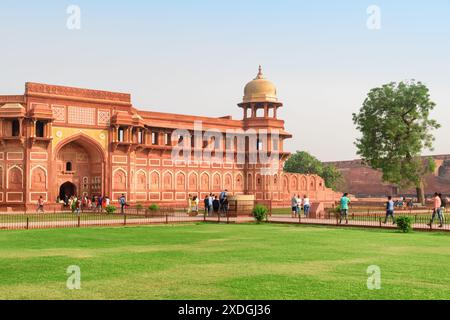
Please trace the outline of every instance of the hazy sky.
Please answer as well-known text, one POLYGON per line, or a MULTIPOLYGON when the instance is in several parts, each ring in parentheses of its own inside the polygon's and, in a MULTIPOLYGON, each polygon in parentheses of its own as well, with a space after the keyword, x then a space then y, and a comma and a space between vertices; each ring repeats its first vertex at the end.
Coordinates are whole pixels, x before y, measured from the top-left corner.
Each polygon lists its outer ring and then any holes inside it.
POLYGON ((428 84, 437 107, 433 114, 443 126, 436 134, 435 154, 450 152, 450 0, 421 1, 401 0, 366 1, 360 0, 260 1, 253 0, 105 1, 0 1, 0 94, 23 94, 25 81, 41 82, 131 93, 134 105, 142 109, 209 116, 231 115, 239 120, 242 116, 237 104, 242 100, 244 85, 256 76, 258 64, 262 64, 265 75, 277 85, 279 98, 285 104, 279 116, 286 120, 286 129, 295 136, 287 145, 288 151, 307 150, 323 161, 356 158, 354 143, 357 134, 350 115, 359 109, 368 91, 384 83, 414 78, 428 84), (81 30, 69 30, 66 25, 69 15, 66 11, 69 5, 78 5, 81 10, 81 30), (367 7, 377 5, 381 11, 381 30, 369 30, 367 7))

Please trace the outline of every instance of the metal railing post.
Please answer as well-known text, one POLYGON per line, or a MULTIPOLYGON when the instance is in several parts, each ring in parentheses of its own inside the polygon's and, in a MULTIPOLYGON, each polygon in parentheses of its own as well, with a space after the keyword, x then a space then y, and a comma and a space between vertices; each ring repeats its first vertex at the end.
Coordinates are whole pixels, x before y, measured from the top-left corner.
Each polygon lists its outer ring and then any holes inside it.
POLYGON ((79 229, 80 226, 80 215, 77 215, 77 225, 79 229))
POLYGON ((27 215, 26 222, 26 228, 28 231, 29 227, 29 218, 27 215))
POLYGON ((124 213, 124 220, 123 224, 126 225, 127 221, 127 216, 125 212, 124 213))

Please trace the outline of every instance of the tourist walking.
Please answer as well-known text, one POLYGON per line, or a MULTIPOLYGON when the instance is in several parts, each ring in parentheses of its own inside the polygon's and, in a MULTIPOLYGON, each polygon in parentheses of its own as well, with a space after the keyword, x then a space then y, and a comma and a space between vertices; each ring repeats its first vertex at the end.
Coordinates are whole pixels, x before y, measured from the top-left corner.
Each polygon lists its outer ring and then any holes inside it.
POLYGON ((105 195, 102 200, 102 211, 105 211, 106 213, 107 202, 107 198, 105 195))
POLYGON ((304 197, 302 201, 303 208, 305 217, 308 218, 311 204, 310 201, 310 200, 307 195, 304 195, 304 197))
POLYGON ((76 209, 76 207, 78 199, 76 196, 72 196, 74 197, 71 197, 71 209, 72 213, 75 213, 76 209))
POLYGON ((216 195, 215 198, 213 201, 213 209, 214 213, 218 213, 220 209, 220 201, 216 195))
POLYGON ((204 215, 206 216, 208 214, 209 210, 209 197, 207 194, 204 199, 204 215))
POLYGON ((348 196, 348 193, 345 193, 341 199, 340 202, 340 222, 338 223, 342 224, 342 220, 345 216, 346 224, 348 224, 348 213, 350 200, 348 196))
POLYGON ((292 216, 296 218, 299 213, 299 198, 294 194, 291 200, 292 216))
POLYGON ((439 219, 440 223, 439 227, 442 228, 444 223, 441 208, 442 203, 441 198, 440 198, 438 193, 437 192, 434 194, 433 203, 433 212, 431 220, 428 226, 431 226, 432 225, 436 216, 437 215, 439 219))
POLYGON ((103 198, 101 195, 97 197, 97 201, 96 206, 98 212, 101 213, 103 212, 102 206, 103 198))
POLYGON ((42 196, 40 196, 37 203, 38 203, 37 209, 37 213, 42 212, 40 213, 44 213, 44 200, 42 196))
POLYGON ((82 202, 81 198, 76 197, 74 203, 75 201, 75 210, 77 215, 78 215, 80 214, 81 204, 82 206, 81 202, 82 202))
POLYGON ((199 200, 198 196, 194 196, 193 203, 194 201, 193 205, 194 203, 194 210, 197 214, 199 211, 199 204, 200 200, 199 200))
POLYGON ((82 198, 82 205, 81 209, 84 210, 88 208, 88 198, 85 194, 82 198))
POLYGON ((439 193, 439 196, 441 200, 441 214, 443 223, 445 223, 445 217, 447 201, 447 197, 442 195, 443 194, 439 193))
POLYGON ((223 207, 223 201, 227 195, 228 190, 226 189, 219 194, 220 208, 222 211, 223 207))
POLYGON ((208 215, 210 216, 212 212, 213 208, 213 204, 214 198, 212 193, 210 193, 208 197, 208 215))
POLYGON ((225 196, 222 202, 222 212, 223 212, 225 216, 227 216, 229 208, 229 203, 228 198, 229 197, 225 196))
POLYGON ((389 196, 386 205, 386 215, 385 219, 384 224, 386 224, 389 217, 390 216, 392 217, 393 223, 395 226, 394 208, 394 203, 391 196, 389 196))
POLYGON ((192 204, 192 196, 190 193, 188 196, 188 204, 187 213, 189 214, 191 212, 192 204))
POLYGON ((126 205, 126 199, 124 194, 123 193, 119 199, 119 203, 121 208, 121 214, 122 214, 126 213, 124 211, 124 209, 126 205))

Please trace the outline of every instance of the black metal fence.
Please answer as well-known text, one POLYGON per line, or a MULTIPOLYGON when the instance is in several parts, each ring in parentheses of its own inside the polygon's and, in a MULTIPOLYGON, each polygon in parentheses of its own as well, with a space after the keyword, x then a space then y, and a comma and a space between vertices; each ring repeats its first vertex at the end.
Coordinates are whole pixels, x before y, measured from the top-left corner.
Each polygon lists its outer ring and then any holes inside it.
POLYGON ((450 224, 446 222, 445 212, 443 215, 443 221, 440 221, 438 215, 435 215, 434 221, 432 223, 432 211, 428 213, 429 212, 412 213, 407 211, 394 214, 394 217, 390 216, 386 218, 386 213, 382 211, 373 211, 369 213, 350 213, 346 216, 335 212, 327 212, 324 217, 318 218, 308 218, 301 214, 297 216, 287 215, 282 216, 278 215, 268 216, 268 222, 277 223, 287 223, 327 225, 363 227, 380 228, 397 228, 396 223, 396 219, 401 216, 407 216, 411 218, 412 226, 414 230, 435 230, 450 231, 450 224))
MULTIPOLYGON (((84 211, 77 214, 69 211, 61 212, 31 213, 10 213, 0 214, 0 229, 34 229, 57 228, 72 228, 102 226, 118 226, 164 224, 193 223, 203 222, 220 223, 232 223, 253 222, 254 220, 246 205, 245 212, 232 211, 220 212, 208 212, 200 208, 198 212, 190 212, 184 208, 161 208, 156 211, 141 208, 131 207, 126 208, 123 214, 119 210, 113 214, 88 211, 84 211)), ((287 215, 270 215, 272 207, 269 203, 259 203, 267 206, 269 210, 266 221, 272 223, 306 224, 382 228, 397 228, 391 216, 387 219, 384 211, 350 212, 347 217, 343 216, 341 220, 340 214, 333 211, 327 211, 319 218, 309 218, 301 214, 297 216, 287 215)), ((407 216, 411 217, 413 228, 417 230, 435 230, 450 231, 450 225, 446 222, 445 212, 443 216, 442 227, 438 215, 431 224, 432 211, 401 211, 394 214, 394 219, 400 216, 407 216)))

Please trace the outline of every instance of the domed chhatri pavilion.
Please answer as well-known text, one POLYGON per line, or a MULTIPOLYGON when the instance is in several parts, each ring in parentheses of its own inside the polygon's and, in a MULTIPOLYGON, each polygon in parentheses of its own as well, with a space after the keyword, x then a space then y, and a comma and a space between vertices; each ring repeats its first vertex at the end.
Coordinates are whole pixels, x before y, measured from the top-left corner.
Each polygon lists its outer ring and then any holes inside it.
POLYGON ((124 193, 129 203, 157 203, 164 206, 185 206, 189 194, 201 197, 227 189, 231 195, 252 194, 260 201, 271 200, 274 206, 290 206, 289 201, 293 194, 308 195, 314 202, 333 202, 338 195, 325 187, 323 180, 318 176, 283 173, 282 167, 289 154, 283 148, 284 140, 292 137, 284 129, 284 121, 278 118, 277 111, 283 104, 278 101, 276 87, 264 77, 260 66, 257 76, 245 86, 243 100, 239 105, 243 110, 243 120, 236 120, 228 116, 218 118, 184 115, 139 110, 133 106, 129 94, 26 82, 24 95, 0 95, 0 211, 11 210, 35 209, 37 200, 42 196, 47 202, 47 206, 58 206, 57 201, 67 195, 107 195, 115 202, 124 193), (181 143, 193 144, 193 152, 212 150, 215 157, 192 157, 187 160, 174 160, 173 151, 181 143), (251 130, 256 133, 256 141, 246 137, 244 151, 226 144, 225 134, 231 130, 245 133, 251 130), (212 141, 201 135, 199 142, 194 130, 200 121, 203 134, 211 129, 224 138, 212 141), (249 160, 255 149, 259 152, 257 157, 259 161, 262 152, 276 158, 270 165, 249 160), (172 133, 177 129, 184 129, 193 139, 174 140, 172 133), (229 154, 231 149, 232 158, 217 157, 218 154, 229 154))

